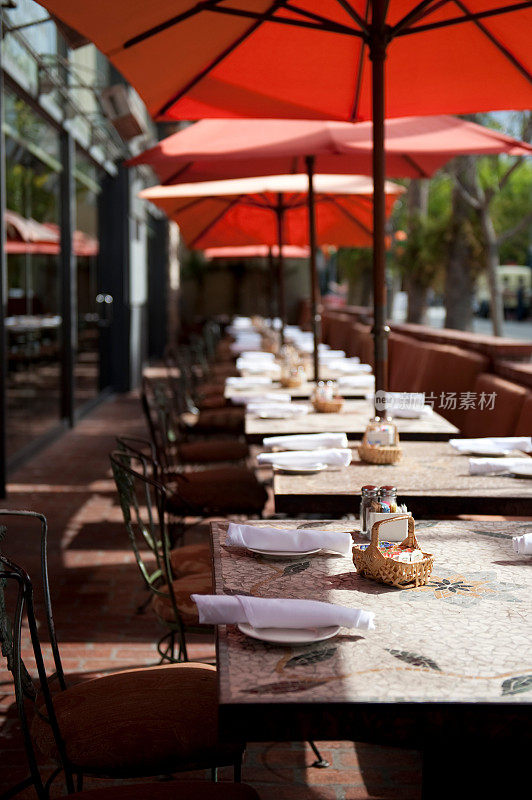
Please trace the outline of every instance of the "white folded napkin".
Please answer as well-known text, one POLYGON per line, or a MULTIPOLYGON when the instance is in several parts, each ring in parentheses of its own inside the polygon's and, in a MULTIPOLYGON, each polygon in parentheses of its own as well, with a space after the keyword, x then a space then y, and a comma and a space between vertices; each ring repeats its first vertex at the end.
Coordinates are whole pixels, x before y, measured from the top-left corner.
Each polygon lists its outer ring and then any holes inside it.
POLYGON ((235 342, 230 345, 231 352, 236 354, 245 351, 250 351, 255 349, 259 351, 261 347, 261 342, 259 337, 259 341, 255 343, 251 341, 239 342, 235 342))
POLYGON ((502 474, 508 472, 512 472, 513 468, 517 468, 523 466, 530 466, 532 463, 532 458, 469 458, 469 473, 472 475, 489 475, 502 474))
POLYGON ((354 374, 352 375, 343 375, 337 378, 336 381, 338 388, 357 388, 367 390, 373 390, 375 379, 374 375, 368 374, 354 374))
POLYGON ((320 548, 334 552, 344 556, 350 556, 352 549, 352 541, 350 533, 337 531, 296 529, 278 529, 271 527, 259 527, 234 523, 229 523, 225 545, 268 550, 294 552, 320 548))
POLYGON ((279 419, 287 419, 307 414, 311 411, 311 406, 307 404, 297 404, 281 402, 262 402, 252 402, 248 404, 246 409, 248 413, 257 415, 260 414, 267 414, 279 419))
POLYGON ((314 434, 285 435, 268 437, 263 440, 263 446, 271 448, 276 447, 280 447, 286 450, 308 450, 338 448, 348 448, 348 442, 346 433, 318 433, 314 434))
POLYGON ((347 360, 346 357, 345 351, 341 350, 330 350, 319 352, 319 360, 322 362, 339 361, 343 363, 344 360, 347 360))
POLYGON ((529 555, 532 554, 532 533, 528 533, 518 536, 514 536, 512 540, 514 549, 516 553, 529 555))
POLYGON ((358 608, 349 608, 329 603, 310 600, 253 597, 238 595, 205 595, 191 594, 192 599, 197 603, 200 624, 225 624, 248 623, 255 628, 289 628, 293 629, 316 628, 338 625, 349 628, 374 629, 374 613, 358 608))
POLYGON ((382 398, 379 407, 389 415, 398 418, 421 418, 430 416, 434 413, 431 406, 425 404, 425 394, 421 392, 386 392, 382 398))
POLYGON ((257 458, 258 464, 275 464, 287 466, 303 467, 318 463, 326 464, 329 466, 347 466, 351 463, 352 457, 352 451, 349 449, 320 449, 314 450, 291 451, 274 453, 258 453, 257 458))
POLYGON ((274 361, 275 357, 274 353, 266 351, 242 351, 240 358, 253 361, 265 360, 266 361, 274 361))
POLYGON ((359 360, 345 359, 333 359, 328 364, 329 368, 346 375, 358 375, 371 374, 373 368, 368 364, 361 364, 359 360))
POLYGON ((290 394, 278 391, 279 392, 266 392, 260 395, 255 394, 251 395, 243 394, 231 397, 231 403, 238 405, 248 405, 252 403, 258 404, 271 402, 278 403, 283 403, 283 404, 291 402, 291 396, 290 394))
POLYGON ((238 358, 236 364, 237 369, 241 372, 250 375, 263 375, 271 377, 280 377, 281 373, 281 369, 280 365, 274 362, 267 361, 260 359, 258 361, 254 361, 247 359, 238 358))
POLYGON ((249 389, 255 387, 269 386, 272 382, 272 378, 267 376, 235 376, 226 378, 226 386, 231 386, 240 389, 249 389))
POLYGON ((532 437, 485 437, 481 438, 450 439, 449 444, 456 450, 462 453, 477 452, 481 453, 484 451, 489 452, 498 451, 502 453, 508 450, 520 450, 526 452, 532 452, 532 437))

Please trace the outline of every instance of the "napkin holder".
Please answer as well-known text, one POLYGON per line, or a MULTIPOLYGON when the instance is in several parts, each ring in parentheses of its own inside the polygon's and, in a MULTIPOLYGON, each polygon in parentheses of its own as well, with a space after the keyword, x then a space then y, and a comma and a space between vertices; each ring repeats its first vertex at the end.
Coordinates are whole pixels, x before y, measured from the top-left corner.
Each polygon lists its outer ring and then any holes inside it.
POLYGON ((376 512, 367 510, 367 519, 368 523, 367 528, 370 532, 376 522, 387 521, 386 536, 387 541, 394 542, 402 542, 408 529, 404 515, 411 516, 411 512, 376 512))
POLYGON ((369 445, 367 439, 368 431, 365 432, 361 443, 357 448, 360 459, 366 463, 379 464, 394 464, 399 462, 402 456, 402 450, 399 444, 399 436, 397 428, 394 428, 394 443, 390 445, 369 445))
POLYGON ((319 413, 340 413, 343 407, 344 401, 343 397, 335 397, 329 400, 317 398, 314 398, 312 402, 315 411, 319 413))
MULTIPOLYGON (((358 573, 373 580, 400 588, 409 588, 418 587, 426 584, 433 568, 433 555, 422 551, 423 558, 419 561, 411 563, 400 562, 384 555, 378 546, 379 540, 379 531, 382 526, 386 526, 388 520, 381 520, 373 525, 371 533, 371 540, 369 545, 354 544, 353 549, 353 561, 358 573)), ((415 534, 415 523, 413 517, 404 516, 408 521, 408 536, 399 544, 399 549, 408 548, 420 549, 415 534)))

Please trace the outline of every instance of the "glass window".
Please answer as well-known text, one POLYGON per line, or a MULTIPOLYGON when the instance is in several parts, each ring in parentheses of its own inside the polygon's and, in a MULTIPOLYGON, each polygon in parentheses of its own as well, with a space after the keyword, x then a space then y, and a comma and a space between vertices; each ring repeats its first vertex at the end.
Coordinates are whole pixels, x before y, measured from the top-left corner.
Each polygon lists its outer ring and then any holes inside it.
POLYGON ((106 299, 98 294, 98 197, 100 190, 98 168, 80 151, 76 149, 75 172, 76 210, 76 232, 74 238, 74 246, 77 264, 78 343, 75 364, 75 402, 78 407, 95 398, 100 390, 100 329, 105 320, 106 299))
POLYGON ((59 199, 61 170, 58 132, 41 119, 23 100, 6 91, 5 131, 6 135, 6 234, 8 299, 6 320, 8 369, 7 392, 7 455, 11 456, 56 425, 60 418, 61 380, 61 305, 59 199))

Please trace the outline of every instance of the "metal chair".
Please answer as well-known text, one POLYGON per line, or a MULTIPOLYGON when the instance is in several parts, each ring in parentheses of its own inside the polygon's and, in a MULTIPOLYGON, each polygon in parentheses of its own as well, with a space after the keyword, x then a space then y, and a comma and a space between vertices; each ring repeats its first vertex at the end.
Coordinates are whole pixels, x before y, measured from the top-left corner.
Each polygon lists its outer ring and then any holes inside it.
MULTIPOLYGON (((246 443, 236 438, 224 438, 212 437, 207 440, 197 438, 196 426, 185 423, 183 415, 187 414, 181 392, 175 392, 170 381, 149 379, 144 377, 142 383, 142 393, 141 397, 142 407, 159 462, 164 471, 175 471, 185 464, 200 464, 228 462, 244 462, 250 453, 246 443)), ((223 420, 223 416, 219 418, 220 425, 223 420)), ((198 412, 198 421, 202 417, 198 412)))
POLYGON ((190 598, 191 593, 210 593, 212 585, 212 573, 206 564, 204 570, 177 577, 179 557, 184 548, 180 547, 172 552, 166 519, 167 491, 165 486, 150 476, 148 460, 131 452, 116 451, 110 455, 113 474, 128 536, 145 586, 149 593, 151 607, 166 633, 157 641, 157 650, 161 658, 161 663, 188 661, 186 634, 190 632, 204 633, 207 628, 198 624, 196 606, 190 598))
MULTIPOLYGON (((16 703, 31 775, 3 795, 4 800, 33 785, 38 798, 48 798, 51 784, 63 770, 68 794, 81 790, 84 775, 111 778, 146 777, 196 769, 210 768, 214 776, 217 766, 234 765, 235 780, 240 781, 243 744, 221 744, 216 739, 217 697, 216 669, 206 664, 174 664, 121 671, 68 687, 60 658, 51 606, 47 562, 47 524, 44 516, 33 512, 1 510, 0 518, 21 517, 40 526, 41 575, 47 633, 52 653, 53 674, 46 671, 35 613, 33 584, 27 572, 5 556, 5 541, 1 542, 0 563, 0 636, 2 651, 14 681, 16 703), (35 683, 22 657, 22 636, 26 621, 37 677, 35 683), (56 761, 57 767, 46 781, 41 778, 36 751, 56 761), (28 715, 28 705, 33 706, 33 720, 28 715), (157 748, 146 745, 155 741, 157 748), (55 681, 58 690, 51 691, 55 681)), ((86 793, 86 799, 112 797, 135 800, 148 796, 158 800, 170 798, 164 787, 151 793, 145 784, 137 791, 123 787, 86 793)), ((190 794, 180 781, 185 798, 243 798, 257 798, 252 790, 225 793, 202 784, 198 793, 192 783, 190 794)), ((6 528, 2 527, 0 537, 5 540, 6 528)), ((30 543, 33 531, 27 530, 27 538, 30 543)))

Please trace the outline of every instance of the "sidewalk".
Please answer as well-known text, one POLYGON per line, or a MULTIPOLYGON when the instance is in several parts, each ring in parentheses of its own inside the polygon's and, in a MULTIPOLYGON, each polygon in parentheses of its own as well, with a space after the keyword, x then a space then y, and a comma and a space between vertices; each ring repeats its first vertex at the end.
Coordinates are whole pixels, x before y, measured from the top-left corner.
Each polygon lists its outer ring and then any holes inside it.
MULTIPOLYGON (((147 436, 137 396, 129 395, 111 399, 10 477, 7 500, 0 502, 1 508, 38 510, 46 515, 49 525, 49 559, 52 600, 62 660, 69 682, 87 679, 102 671, 157 663, 155 644, 162 632, 150 610, 140 616, 136 610, 146 597, 127 538, 107 457, 114 448, 116 435, 147 436)), ((322 742, 319 747, 332 766, 324 771, 310 767, 314 757, 305 743, 253 744, 248 747, 242 779, 255 787, 263 800, 364 800, 371 798, 417 800, 420 794, 420 762, 417 754, 346 742, 322 742)), ((1 671, 0 710, 0 794, 27 774, 8 674, 1 671)), ((8 520, 7 552, 36 578, 39 574, 38 527, 8 520)), ((190 659, 214 658, 214 645, 209 636, 195 636, 189 648, 190 659)), ((108 782, 86 780, 86 788, 108 782)), ((59 796, 60 780, 51 795, 59 796)), ((30 790, 19 797, 34 797, 30 790)), ((195 776, 207 780, 205 772, 195 776)))

